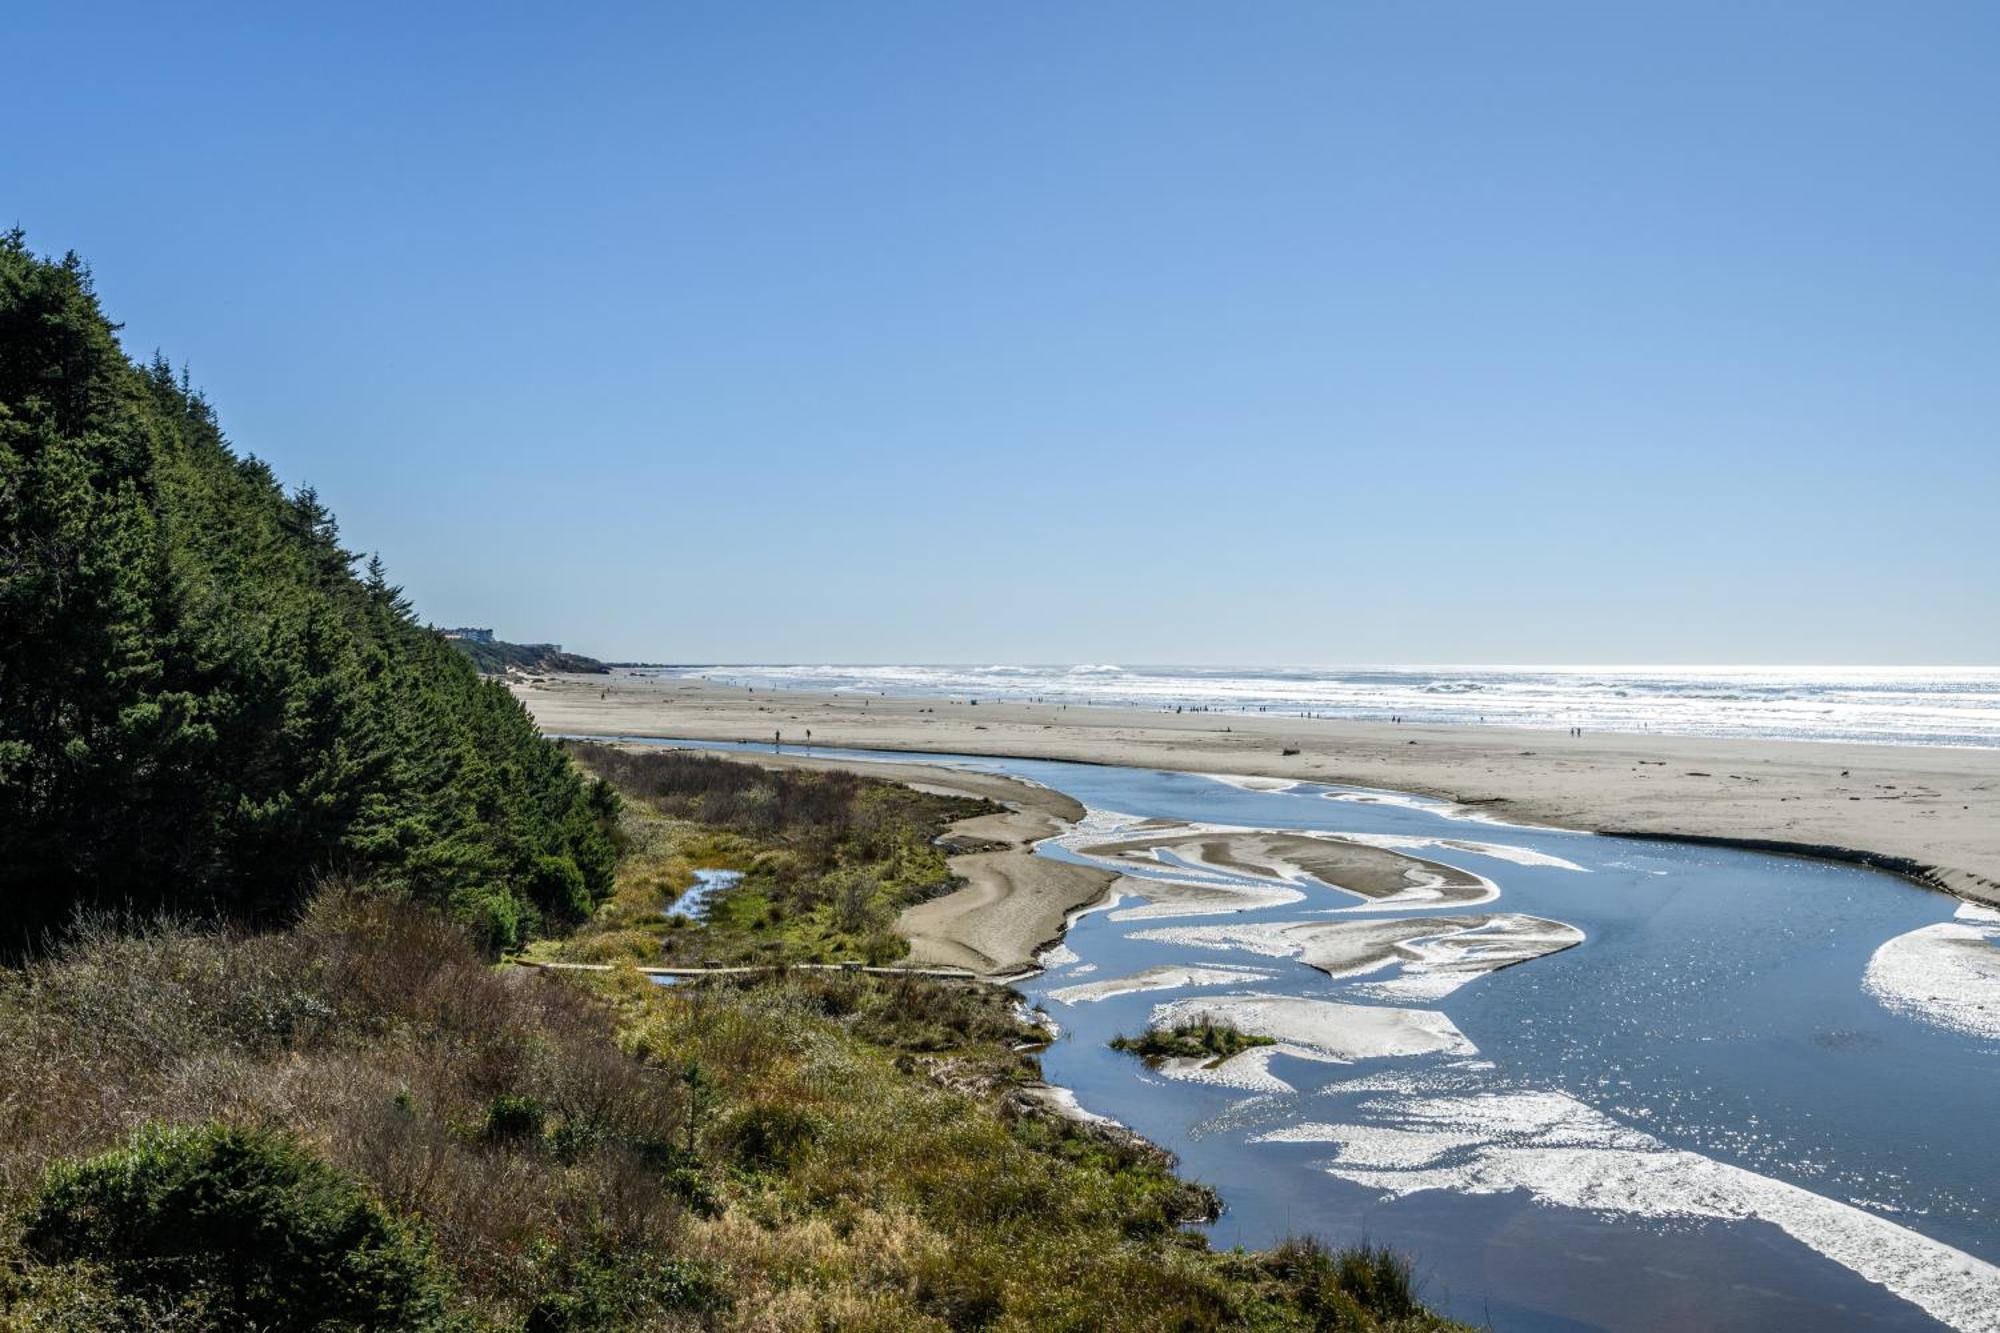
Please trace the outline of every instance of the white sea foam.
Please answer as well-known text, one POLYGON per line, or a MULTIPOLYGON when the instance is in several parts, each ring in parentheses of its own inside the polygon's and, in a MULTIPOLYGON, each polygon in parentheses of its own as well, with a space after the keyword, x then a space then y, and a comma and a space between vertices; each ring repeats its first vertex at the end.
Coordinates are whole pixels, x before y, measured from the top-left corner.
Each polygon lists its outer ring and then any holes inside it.
POLYGON ((1347 803, 1392 806, 1437 814, 1454 815, 1462 808, 1444 800, 1407 793, 1383 790, 1360 790, 1340 789, 1324 793, 1324 799, 1347 803))
MULTIPOLYGON (((1178 861, 1203 873, 1205 877, 1223 881, 1249 881, 1263 883, 1323 883, 1297 864, 1279 855, 1269 854, 1261 864, 1254 868, 1248 863, 1238 867, 1220 866, 1203 854, 1203 846, 1198 843, 1188 843, 1179 846, 1163 847, 1159 851, 1170 853, 1178 861)), ((1198 826, 1206 832, 1254 835, 1262 830, 1226 830, 1218 826, 1198 826)))
POLYGON ((1039 953, 1036 960, 1039 965, 1046 969, 1061 968, 1081 961, 1080 956, 1065 943, 1059 943, 1039 953))
POLYGON ((1982 1038, 2000 1039, 2000 914, 1966 903, 1953 921, 1932 924, 1890 939, 1876 950, 1864 972, 1863 987, 1888 1009, 1931 1024, 1982 1038))
MULTIPOLYGON (((1455 883, 1427 865, 1412 863, 1405 872, 1407 883, 1394 893, 1373 897, 1316 875, 1271 847, 1273 839, 1359 844, 1396 852, 1408 847, 1450 846, 1451 840, 1266 828, 1201 822, 1151 823, 1129 816, 1094 811, 1057 841, 1072 853, 1100 865, 1215 892, 1183 894, 1189 900, 1210 902, 1209 913, 1296 901, 1294 896, 1262 897, 1265 893, 1291 892, 1287 886, 1328 889, 1362 899, 1360 903, 1327 911, 1375 912, 1388 908, 1426 909, 1475 905, 1498 899, 1501 890, 1493 880, 1474 871, 1433 858, 1428 860, 1471 882, 1455 883), (1233 851, 1240 865, 1220 866, 1203 856, 1203 840, 1237 840, 1233 851), (1138 838, 1149 844, 1116 856, 1099 855, 1098 848, 1138 838), (1240 892, 1252 895, 1242 906, 1221 906, 1220 892, 1240 892), (1134 861, 1142 859, 1146 869, 1135 870, 1134 861)), ((1181 910, 1154 910, 1136 916, 1198 914, 1181 910)), ((1509 848, 1521 857, 1540 858, 1544 854, 1509 848)), ((1463 843, 1462 850, 1483 849, 1487 844, 1463 843)))
POLYGON ((1155 1072, 1175 1081, 1196 1083, 1255 1093, 1288 1093, 1294 1091, 1293 1086, 1270 1071, 1270 1059, 1279 1054, 1316 1058, 1309 1053, 1283 1044, 1273 1046, 1255 1047, 1218 1062, 1189 1058, 1172 1058, 1160 1061, 1155 1067, 1155 1072))
POLYGON ((1064 987, 1047 992, 1047 998, 1066 1004, 1089 1003, 1136 992, 1218 985, 1238 985, 1269 980, 1270 974, 1264 971, 1235 968, 1209 968, 1174 965, 1163 965, 1125 976, 1064 987))
POLYGON ((1073 824, 1058 840, 1065 845, 1081 840, 1100 839, 1125 832, 1148 821, 1148 817, 1134 815, 1102 808, 1087 807, 1084 817, 1073 824))
POLYGON ((1167 1002, 1154 1007, 1151 1020, 1154 1027, 1206 1021, 1225 1022, 1246 1033, 1273 1038, 1289 1053, 1337 1064, 1383 1057, 1442 1054, 1473 1055, 1477 1050, 1446 1015, 1436 1011, 1347 1004, 1288 996, 1253 993, 1208 997, 1192 997, 1167 1002))
POLYGON ((1130 877, 1120 881, 1129 896, 1145 898, 1143 904, 1111 911, 1109 919, 1120 922, 1175 917, 1228 914, 1284 905, 1302 900, 1305 895, 1297 890, 1214 883, 1210 881, 1130 877))
POLYGON ((654 679, 701 678, 739 685, 927 697, 1166 708, 1192 705, 1216 710, 1380 720, 1396 713, 1408 722, 1606 731, 1984 746, 2000 746, 2000 669, 1916 668, 1486 667, 1329 669, 963 666, 802 664, 740 667, 648 668, 632 673, 654 679))
POLYGON ((1441 847, 1466 851, 1511 862, 1518 865, 1558 869, 1580 873, 1590 873, 1587 868, 1566 858, 1528 848, 1507 844, 1457 839, 1444 839, 1435 844, 1441 847))
POLYGON ((1552 868, 1581 873, 1590 873, 1587 867, 1565 858, 1516 845, 1439 836, 1405 835, 1343 832, 1338 835, 1341 839, 1392 850, 1418 850, 1436 848, 1459 850, 1527 866, 1552 868))
POLYGON ((1061 1028, 1045 1011, 1038 1008, 1031 1008, 1026 1001, 1017 999, 1013 1007, 1012 1013, 1017 1023, 1026 1028, 1039 1030, 1046 1034, 1048 1040, 1053 1041, 1061 1036, 1061 1028))
MULTIPOLYGON (((1113 814, 1101 821, 1088 816, 1058 840, 1067 850, 1097 864, 1135 874, 1135 862, 1164 877, 1226 885, 1241 883, 1289 883, 1283 867, 1273 865, 1267 875, 1256 870, 1220 867, 1206 861, 1192 841, 1206 835, 1222 836, 1263 833, 1269 830, 1203 822, 1153 821, 1113 814), (1130 848, 1120 855, 1100 855, 1104 846, 1140 840, 1147 845, 1130 848)), ((1289 867, 1292 876, 1310 879, 1295 867, 1289 867)))
POLYGON ((1296 780, 1256 776, 1219 773, 1203 773, 1197 775, 1244 790, 1271 793, 1280 793, 1294 790, 1306 784, 1296 780))
POLYGON ((1070 915, 1065 929, 1093 911, 1107 911, 1114 922, 1233 913, 1298 902, 1305 894, 1281 882, 1219 871, 1213 874, 1156 863, 1139 874, 1130 862, 1091 855, 1087 848, 1127 836, 1208 832, 1212 826, 1191 824, 1162 826, 1146 818, 1109 810, 1091 809, 1072 828, 1052 841, 1088 861, 1122 873, 1103 900, 1070 915), (1137 906, 1122 906, 1128 899, 1144 899, 1137 906))
POLYGON ((1384 1170, 1406 1170, 1428 1165, 1454 1151, 1479 1145, 1484 1140, 1477 1134, 1369 1125, 1337 1125, 1309 1122, 1291 1125, 1251 1137, 1250 1142, 1337 1143, 1340 1147, 1340 1164, 1349 1169, 1366 1167, 1384 1170))
POLYGON ((1207 926, 1160 927, 1132 933, 1132 938, 1210 949, 1239 950, 1271 957, 1294 957, 1334 978, 1360 976, 1394 966, 1403 974, 1394 981, 1374 983, 1373 997, 1435 1001, 1478 976, 1571 947, 1583 941, 1583 932, 1566 923, 1515 913, 1330 922, 1321 921, 1247 922, 1207 926))
POLYGON ((1396 1196, 1431 1190, 1478 1194, 1525 1190, 1541 1203, 1642 1218, 1769 1222, 1810 1248, 1911 1302, 1949 1326, 1973 1333, 2000 1333, 2000 1268, 1854 1206, 1688 1151, 1671 1148, 1649 1135, 1621 1124, 1568 1095, 1550 1091, 1474 1091, 1440 1096, 1434 1081, 1394 1075, 1355 1080, 1331 1091, 1372 1091, 1355 1123, 1300 1123, 1263 1136, 1264 1141, 1329 1143, 1337 1153, 1323 1168, 1337 1177, 1396 1196))
POLYGON ((1074 1093, 1069 1089, 1050 1085, 1039 1094, 1048 1101, 1057 1104, 1062 1114, 1077 1121, 1113 1127, 1123 1127, 1120 1122, 1110 1117, 1088 1111, 1082 1107, 1074 1093))
POLYGON ((1520 823, 1502 819, 1484 810, 1459 803, 1410 793, 1382 790, 1335 790, 1324 793, 1324 799, 1357 804, 1386 805, 1428 813, 1459 821, 1532 831, 1561 831, 1548 826, 1520 823))
POLYGON ((1438 972, 1427 973, 1405 972, 1385 980, 1365 982, 1351 986, 1343 994, 1360 998, 1388 1001, 1395 1003, 1435 1003, 1447 997, 1471 979, 1467 975, 1438 972))
POLYGON ((1447 893, 1445 880, 1433 872, 1421 870, 1411 872, 1417 879, 1408 886, 1390 895, 1368 899, 1361 903, 1339 908, 1321 910, 1329 914, 1375 912, 1390 909, 1424 910, 1436 908, 1460 908, 1488 903, 1498 899, 1500 891, 1496 882, 1486 876, 1454 866, 1477 882, 1470 895, 1456 888, 1447 893))
MULTIPOLYGON (((1125 899, 1118 887, 1119 881, 1115 881, 1099 899, 1067 913, 1062 927, 1065 935, 1086 917, 1098 912, 1114 912, 1125 899)), ((1075 831, 1090 825, 1092 821, 1102 819, 1104 828, 1116 828, 1123 823, 1136 822, 1136 817, 1087 809, 1084 819, 1073 825, 1070 833, 1046 840, 1061 845, 1066 837, 1074 835, 1075 831)), ((1060 941, 1056 947, 1068 947, 1060 941)))
POLYGON ((1179 927, 1158 927, 1129 933, 1129 938, 1208 949, 1249 952, 1272 958, 1297 957, 1300 944, 1286 935, 1285 927, 1291 923, 1258 922, 1226 927, 1191 926, 1179 927))

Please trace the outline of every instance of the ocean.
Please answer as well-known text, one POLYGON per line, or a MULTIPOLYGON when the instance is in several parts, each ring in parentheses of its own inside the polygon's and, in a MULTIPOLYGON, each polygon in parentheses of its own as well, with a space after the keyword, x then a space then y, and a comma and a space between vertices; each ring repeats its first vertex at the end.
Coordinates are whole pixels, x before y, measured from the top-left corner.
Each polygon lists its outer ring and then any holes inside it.
POLYGON ((1152 709, 1194 708, 1362 719, 1401 717, 1409 722, 1622 732, 2000 748, 2000 668, 1876 667, 1391 667, 1317 668, 1084 665, 791 665, 676 666, 639 669, 643 675, 696 677, 727 684, 905 696, 1106 705, 1152 709))

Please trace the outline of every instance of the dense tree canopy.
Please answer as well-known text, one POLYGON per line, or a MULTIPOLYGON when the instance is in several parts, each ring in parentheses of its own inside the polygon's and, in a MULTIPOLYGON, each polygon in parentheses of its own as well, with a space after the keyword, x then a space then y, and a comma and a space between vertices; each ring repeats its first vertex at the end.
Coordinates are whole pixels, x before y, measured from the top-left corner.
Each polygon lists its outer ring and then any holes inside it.
POLYGON ((542 925, 577 919, 608 889, 613 859, 607 825, 615 797, 581 779, 500 685, 483 682, 462 656, 420 623, 374 561, 359 575, 331 516, 310 489, 288 495, 265 464, 230 450, 209 405, 160 359, 143 368, 126 358, 79 259, 38 259, 18 231, 0 238, 0 948, 16 949, 85 905, 214 909, 256 918, 283 915, 321 874, 363 875, 450 907, 501 946, 542 925))

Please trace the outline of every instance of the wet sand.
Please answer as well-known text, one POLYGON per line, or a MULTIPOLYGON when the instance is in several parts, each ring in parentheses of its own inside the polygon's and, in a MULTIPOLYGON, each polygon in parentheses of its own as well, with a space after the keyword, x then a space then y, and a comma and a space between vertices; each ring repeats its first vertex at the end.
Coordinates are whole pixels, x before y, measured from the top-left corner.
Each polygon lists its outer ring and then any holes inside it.
POLYGON ((515 693, 549 732, 767 741, 779 730, 790 747, 810 728, 814 744, 1069 760, 1373 787, 1445 798, 1504 820, 1592 831, 1724 842, 1871 863, 1969 900, 2000 904, 2000 751, 1619 734, 1568 736, 1560 732, 1299 719, 1272 714, 1172 713, 1078 706, 979 703, 757 690, 621 675, 515 681, 515 693))

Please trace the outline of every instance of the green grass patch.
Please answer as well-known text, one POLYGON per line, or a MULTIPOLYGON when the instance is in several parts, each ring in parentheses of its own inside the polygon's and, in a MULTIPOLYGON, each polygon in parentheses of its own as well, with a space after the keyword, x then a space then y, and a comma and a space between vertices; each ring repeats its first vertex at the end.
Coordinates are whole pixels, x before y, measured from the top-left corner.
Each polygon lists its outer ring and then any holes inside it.
POLYGON ((1171 1058, 1202 1059, 1213 1064, 1247 1049, 1277 1044, 1273 1038, 1244 1032, 1230 1023, 1205 1018, 1198 1021, 1153 1028, 1135 1037, 1117 1036, 1109 1043, 1112 1048, 1138 1055, 1150 1062, 1171 1058))
POLYGON ((988 802, 922 793, 904 785, 837 771, 781 770, 680 751, 628 752, 601 745, 570 745, 573 758, 623 791, 620 832, 627 849, 611 899, 572 939, 562 955, 572 961, 627 961, 677 965, 856 961, 883 966, 907 955, 907 945, 892 929, 902 909, 957 885, 936 839, 957 821, 999 808, 988 802), (668 905, 691 881, 694 867, 737 869, 743 879, 706 897, 704 917, 657 929, 668 905))

